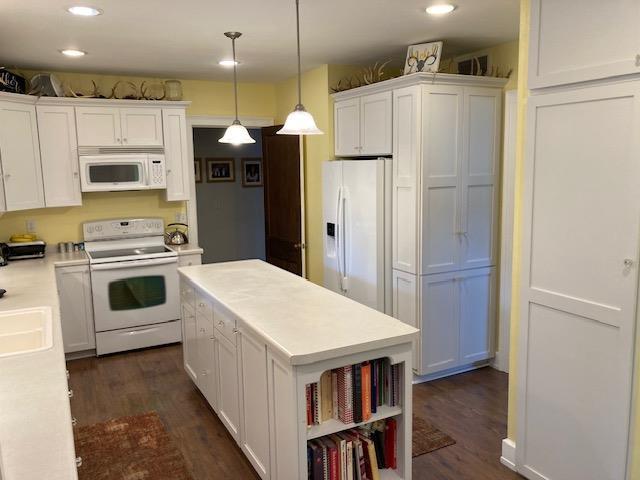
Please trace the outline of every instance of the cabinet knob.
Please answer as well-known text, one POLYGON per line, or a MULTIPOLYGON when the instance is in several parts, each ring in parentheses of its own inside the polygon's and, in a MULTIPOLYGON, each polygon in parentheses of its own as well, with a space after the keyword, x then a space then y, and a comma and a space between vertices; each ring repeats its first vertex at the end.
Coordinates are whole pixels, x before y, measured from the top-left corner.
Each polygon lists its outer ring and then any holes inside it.
POLYGON ((239 332, 238 328, 233 328, 233 333, 236 334, 239 332))
POLYGON ((74 417, 72 417, 72 426, 74 426, 74 428, 77 424, 77 419, 74 417))
POLYGON ((127 138, 123 138, 123 142, 126 143, 127 143, 127 138))
POLYGON ((69 389, 68 392, 68 396, 69 398, 73 398, 74 394, 73 390, 71 389, 69 389))
POLYGON ((224 324, 224 323, 221 319, 218 323, 218 324, 221 328, 224 324))
POLYGON ((625 267, 628 268, 632 267, 634 265, 634 261, 632 259, 628 258, 623 260, 625 261, 623 262, 625 267))
POLYGON ((119 143, 121 143, 121 139, 120 138, 116 138, 116 142, 119 143))
POLYGON ((199 302, 199 306, 203 308, 205 307, 205 304, 201 302, 200 304, 199 302))

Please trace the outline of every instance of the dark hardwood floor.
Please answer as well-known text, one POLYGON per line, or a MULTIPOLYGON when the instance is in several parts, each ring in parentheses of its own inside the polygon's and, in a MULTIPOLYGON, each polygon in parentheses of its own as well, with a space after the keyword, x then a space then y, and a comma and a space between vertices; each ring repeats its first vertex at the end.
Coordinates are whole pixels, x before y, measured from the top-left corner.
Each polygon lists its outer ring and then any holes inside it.
MULTIPOLYGON (((72 400, 72 411, 80 426, 155 410, 184 456, 195 480, 257 479, 255 472, 226 430, 183 370, 181 346, 170 346, 96 358, 87 358, 68 362, 70 385, 75 394, 72 400)), ((522 478, 500 465, 499 461, 501 440, 506 434, 507 376, 489 368, 472 372, 414 387, 414 411, 419 415, 453 437, 458 444, 413 459, 414 480, 505 480, 522 478)))

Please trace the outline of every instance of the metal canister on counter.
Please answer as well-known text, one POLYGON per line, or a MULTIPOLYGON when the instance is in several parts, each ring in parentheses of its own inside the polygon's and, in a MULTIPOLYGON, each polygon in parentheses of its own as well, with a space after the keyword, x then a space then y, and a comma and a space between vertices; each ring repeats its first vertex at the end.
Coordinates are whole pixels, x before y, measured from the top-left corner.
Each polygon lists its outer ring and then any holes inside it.
POLYGON ((59 242, 58 245, 58 251, 61 253, 66 253, 67 251, 67 244, 64 242, 59 242))

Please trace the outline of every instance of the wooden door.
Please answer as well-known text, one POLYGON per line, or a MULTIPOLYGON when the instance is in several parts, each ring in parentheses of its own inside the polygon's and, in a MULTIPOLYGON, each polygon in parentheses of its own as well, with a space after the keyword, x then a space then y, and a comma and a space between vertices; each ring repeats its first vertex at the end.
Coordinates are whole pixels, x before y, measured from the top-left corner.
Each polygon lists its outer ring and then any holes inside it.
POLYGON ((0 106, 0 159, 2 163, 3 177, 7 211, 41 208, 45 206, 37 124, 35 106, 31 105, 9 102, 3 102, 0 106))
POLYGON ((122 146, 120 110, 116 107, 76 107, 76 120, 78 140, 78 145, 82 147, 87 146, 122 146))
POLYGON ((502 91, 495 89, 475 87, 465 87, 464 94, 463 151, 460 176, 459 247, 459 269, 487 267, 497 264, 498 231, 499 173, 501 106, 502 91))
POLYGON ((88 266, 75 266, 73 267, 56 268, 56 280, 60 304, 60 312, 64 349, 65 353, 89 350, 95 348, 95 338, 90 277, 88 266))
POLYGON ((640 20, 640 2, 633 0, 579 0, 531 0, 529 68, 529 88, 538 88, 610 77, 620 75, 640 72, 640 30, 637 25, 640 20))
POLYGON ((523 248, 520 337, 518 366, 517 457, 518 471, 532 479, 625 479, 630 421, 638 278, 638 257, 640 222, 640 154, 638 130, 640 126, 640 82, 634 81, 529 97, 524 171, 523 248))
POLYGON ((72 106, 44 106, 37 106, 37 117, 44 185, 45 202, 47 207, 77 206, 82 204, 77 146, 75 111, 72 106))
POLYGON ((275 134, 282 126, 262 128, 263 167, 264 173, 264 200, 265 216, 266 260, 270 263, 298 275, 303 274, 304 248, 302 239, 300 168, 300 145, 298 136, 275 134))
POLYGON ((163 146, 162 110, 158 108, 141 108, 120 108, 122 139, 122 145, 163 146))
POLYGON ((382 155, 388 155, 392 154, 392 91, 368 95, 360 97, 360 154, 369 156, 382 155))
POLYGON ((418 273, 417 217, 419 193, 418 192, 419 182, 421 139, 420 135, 422 113, 421 86, 413 86, 395 90, 393 96, 393 150, 394 154, 393 167, 392 204, 392 268, 414 274, 418 273))
POLYGON ((334 106, 335 140, 334 146, 336 156, 352 156, 359 155, 361 146, 360 139, 360 98, 354 98, 335 102, 334 106))
POLYGON ((419 374, 423 375, 443 371, 459 365, 459 293, 457 272, 429 275, 420 278, 421 286, 422 321, 421 332, 422 362, 419 374))
POLYGON ((482 268, 458 272, 457 277, 458 292, 460 300, 459 312, 460 332, 460 364, 465 365, 491 358, 494 354, 494 346, 496 307, 496 277, 495 268, 482 268))
POLYGON ((422 260, 421 273, 428 274, 447 272, 457 269, 459 262, 459 252, 462 239, 459 210, 460 200, 460 176, 462 153, 463 107, 463 88, 455 86, 428 86, 423 89, 423 147, 422 170, 423 205, 422 212, 422 260))

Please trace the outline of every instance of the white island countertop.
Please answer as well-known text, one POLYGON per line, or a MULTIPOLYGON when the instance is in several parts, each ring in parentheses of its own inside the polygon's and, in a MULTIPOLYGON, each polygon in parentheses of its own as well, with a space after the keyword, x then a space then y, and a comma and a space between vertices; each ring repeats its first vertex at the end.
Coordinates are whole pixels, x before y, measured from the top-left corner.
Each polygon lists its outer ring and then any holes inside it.
POLYGON ((294 365, 308 364, 344 355, 352 354, 404 343, 411 342, 418 330, 393 318, 260 260, 242 261, 185 267, 178 269, 181 275, 205 294, 210 296, 236 316, 245 327, 261 337, 294 365))

